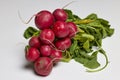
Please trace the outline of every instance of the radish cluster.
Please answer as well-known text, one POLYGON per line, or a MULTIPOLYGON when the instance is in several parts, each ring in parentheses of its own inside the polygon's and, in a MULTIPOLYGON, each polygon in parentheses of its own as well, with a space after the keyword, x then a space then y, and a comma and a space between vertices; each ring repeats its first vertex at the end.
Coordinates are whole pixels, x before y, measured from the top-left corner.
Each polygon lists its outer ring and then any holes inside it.
POLYGON ((39 35, 35 36, 32 36, 29 40, 29 47, 26 49, 25 56, 28 61, 34 63, 34 69, 37 74, 42 76, 46 76, 49 75, 52 70, 53 66, 61 60, 63 56, 63 51, 67 50, 71 45, 72 44, 71 39, 73 37, 74 37, 77 31, 77 26, 72 22, 67 22, 68 14, 62 9, 55 9, 51 14, 51 12, 47 10, 43 10, 37 13, 35 17, 35 24, 36 26, 40 31, 39 35))

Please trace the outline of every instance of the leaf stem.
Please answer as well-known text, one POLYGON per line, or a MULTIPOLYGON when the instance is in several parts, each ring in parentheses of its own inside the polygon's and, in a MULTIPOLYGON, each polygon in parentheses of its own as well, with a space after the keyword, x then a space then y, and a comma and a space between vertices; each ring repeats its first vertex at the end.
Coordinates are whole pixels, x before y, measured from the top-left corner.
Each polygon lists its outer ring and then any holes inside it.
POLYGON ((108 58, 105 52, 101 52, 101 54, 103 54, 105 58, 106 62, 106 64, 101 68, 95 70, 89 69, 87 69, 87 72, 97 72, 102 70, 106 68, 108 64, 109 63, 108 58))

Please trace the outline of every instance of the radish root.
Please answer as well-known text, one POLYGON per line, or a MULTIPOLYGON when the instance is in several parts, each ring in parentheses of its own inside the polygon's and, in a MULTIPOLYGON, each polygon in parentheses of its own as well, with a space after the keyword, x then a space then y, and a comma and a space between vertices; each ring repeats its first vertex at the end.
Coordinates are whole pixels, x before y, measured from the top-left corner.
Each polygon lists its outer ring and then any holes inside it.
POLYGON ((28 21, 24 21, 21 16, 20 12, 18 10, 18 15, 20 19, 24 24, 28 24, 33 18, 34 17, 38 14, 35 14, 32 16, 31 17, 28 21))
POLYGON ((61 8, 64 9, 65 8, 74 2, 75 2, 77 1, 72 1, 70 2, 61 8))

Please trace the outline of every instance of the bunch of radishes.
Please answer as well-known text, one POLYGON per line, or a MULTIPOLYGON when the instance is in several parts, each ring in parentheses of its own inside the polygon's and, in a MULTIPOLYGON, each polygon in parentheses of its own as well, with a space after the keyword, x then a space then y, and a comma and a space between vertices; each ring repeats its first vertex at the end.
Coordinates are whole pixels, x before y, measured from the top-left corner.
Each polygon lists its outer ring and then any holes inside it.
POLYGON ((34 63, 34 69, 36 73, 40 75, 45 76, 49 75, 52 70, 54 64, 58 63, 61 59, 64 51, 68 49, 71 45, 72 44, 71 39, 73 37, 74 37, 77 31, 77 25, 72 22, 67 22, 68 14, 63 10, 65 9, 57 9, 53 11, 53 13, 47 10, 43 10, 39 12, 35 15, 35 23, 36 27, 40 30, 40 32, 38 36, 32 36, 29 41, 29 46, 25 52, 26 53, 25 56, 28 61, 34 63))

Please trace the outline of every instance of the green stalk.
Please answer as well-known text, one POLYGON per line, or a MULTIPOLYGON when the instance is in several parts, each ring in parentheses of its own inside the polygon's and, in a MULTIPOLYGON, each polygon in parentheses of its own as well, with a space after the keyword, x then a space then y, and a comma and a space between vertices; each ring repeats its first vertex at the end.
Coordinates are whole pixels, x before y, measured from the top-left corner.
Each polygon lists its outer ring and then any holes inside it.
POLYGON ((103 54, 105 58, 106 62, 106 64, 101 68, 95 70, 89 69, 87 69, 87 72, 97 72, 102 70, 106 68, 108 64, 109 63, 108 58, 106 54, 103 50, 104 49, 100 49, 99 51, 102 50, 101 54, 103 54))

